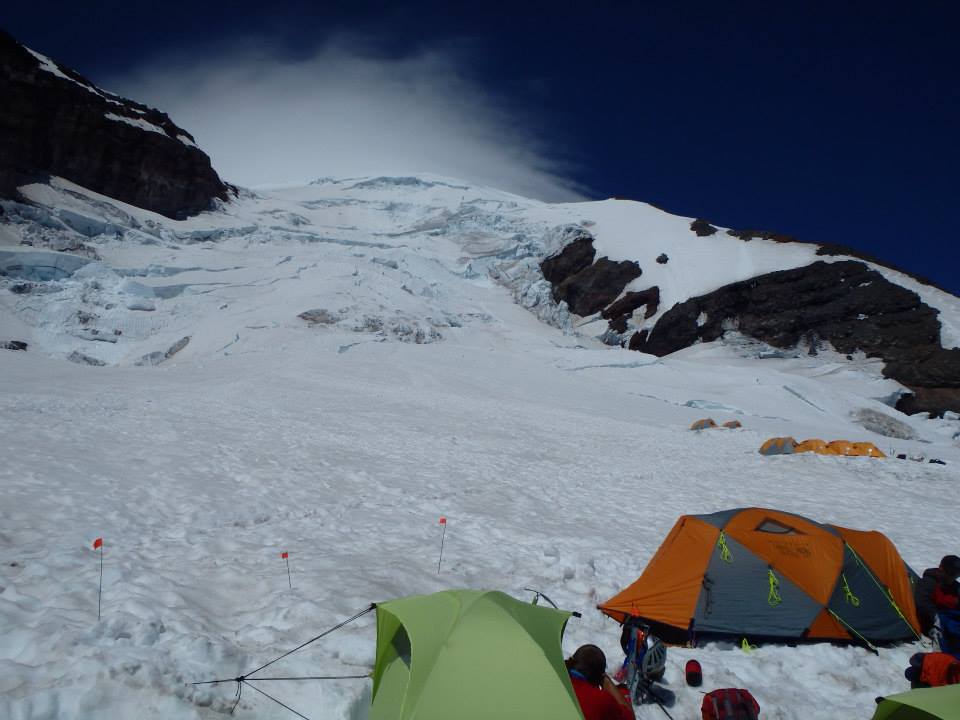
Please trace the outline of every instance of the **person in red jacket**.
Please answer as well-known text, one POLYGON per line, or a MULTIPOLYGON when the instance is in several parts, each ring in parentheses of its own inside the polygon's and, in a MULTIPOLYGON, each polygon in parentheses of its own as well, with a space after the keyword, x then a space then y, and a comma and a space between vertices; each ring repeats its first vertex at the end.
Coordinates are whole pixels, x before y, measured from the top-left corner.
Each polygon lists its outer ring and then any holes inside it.
POLYGON ((938 568, 927 569, 915 588, 915 600, 918 616, 923 632, 929 635, 936 622, 938 614, 945 611, 957 611, 960 607, 960 558, 954 554, 943 557, 938 568))
POLYGON ((634 720, 635 716, 630 702, 606 673, 606 657, 600 648, 589 644, 580 647, 566 662, 572 684, 585 719, 586 720, 634 720))

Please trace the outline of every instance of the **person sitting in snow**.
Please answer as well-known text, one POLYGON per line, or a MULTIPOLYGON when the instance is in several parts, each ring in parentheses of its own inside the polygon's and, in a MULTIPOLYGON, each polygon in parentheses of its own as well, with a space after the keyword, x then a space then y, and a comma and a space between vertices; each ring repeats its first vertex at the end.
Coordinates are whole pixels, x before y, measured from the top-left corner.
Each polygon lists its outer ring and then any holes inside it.
POLYGON ((580 647, 566 662, 574 690, 584 716, 585 720, 634 720, 634 714, 630 702, 606 673, 606 657, 600 648, 588 644, 580 647))
POLYGON ((941 560, 939 567, 925 570, 915 589, 915 602, 922 631, 942 646, 947 645, 952 648, 954 643, 960 643, 960 638, 945 637, 960 621, 960 556, 948 555, 941 560))

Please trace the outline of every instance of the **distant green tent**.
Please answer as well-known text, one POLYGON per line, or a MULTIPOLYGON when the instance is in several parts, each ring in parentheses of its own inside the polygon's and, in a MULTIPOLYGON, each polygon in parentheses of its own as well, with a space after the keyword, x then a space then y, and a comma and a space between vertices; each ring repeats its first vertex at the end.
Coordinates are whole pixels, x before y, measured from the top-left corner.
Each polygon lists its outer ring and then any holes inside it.
POLYGON ((528 720, 535 717, 556 720, 583 720, 564 662, 561 646, 562 632, 571 613, 525 603, 496 591, 452 590, 377 604, 377 643, 370 720, 528 720))
POLYGON ((872 720, 960 720, 960 684, 942 687, 919 689, 886 697, 878 705, 872 720))

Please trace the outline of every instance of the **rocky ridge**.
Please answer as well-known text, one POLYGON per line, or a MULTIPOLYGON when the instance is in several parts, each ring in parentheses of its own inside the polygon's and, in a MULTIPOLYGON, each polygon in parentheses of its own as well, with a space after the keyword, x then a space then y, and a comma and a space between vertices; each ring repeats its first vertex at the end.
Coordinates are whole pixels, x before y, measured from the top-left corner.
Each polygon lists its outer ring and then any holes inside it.
POLYGON ((16 198, 18 186, 59 176, 101 194, 178 220, 211 208, 214 199, 227 200, 230 189, 211 167, 209 157, 195 145, 194 138, 160 111, 101 90, 74 71, 18 43, 12 36, 0 30, 0 131, 0 197, 16 198))
MULTIPOLYGON (((827 343, 842 354, 859 352, 884 360, 884 374, 913 391, 899 399, 897 408, 908 413, 960 411, 960 348, 946 349, 941 345, 938 312, 924 303, 915 292, 895 284, 863 262, 853 260, 819 261, 804 267, 763 274, 678 303, 661 315, 652 328, 638 329, 632 321, 635 312, 644 307, 643 320, 655 316, 659 305, 659 287, 653 286, 640 292, 625 291, 629 282, 642 273, 638 265, 633 272, 611 275, 607 258, 594 259, 593 239, 587 230, 581 230, 575 238, 540 265, 544 276, 552 285, 555 301, 567 301, 572 311, 583 316, 599 312, 609 325, 604 341, 662 357, 697 343, 716 341, 732 330, 780 349, 807 347, 812 354, 827 343)), ((699 219, 690 225, 697 237, 709 237, 718 229, 699 219)))

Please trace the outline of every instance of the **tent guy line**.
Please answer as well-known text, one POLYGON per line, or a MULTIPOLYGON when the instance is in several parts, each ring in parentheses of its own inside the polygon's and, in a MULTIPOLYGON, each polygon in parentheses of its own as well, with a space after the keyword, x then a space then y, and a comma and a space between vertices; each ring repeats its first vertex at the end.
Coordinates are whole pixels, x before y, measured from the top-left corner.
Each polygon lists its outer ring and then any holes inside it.
POLYGON ((305 720, 310 719, 250 683, 248 680, 267 681, 328 680, 353 679, 362 679, 370 677, 370 674, 346 676, 280 677, 268 678, 251 678, 251 676, 343 627, 376 609, 376 604, 372 603, 366 608, 320 634, 248 673, 232 678, 226 678, 188 683, 193 686, 233 682, 237 684, 236 700, 230 712, 231 715, 239 704, 242 694, 242 689, 245 684, 305 720))

